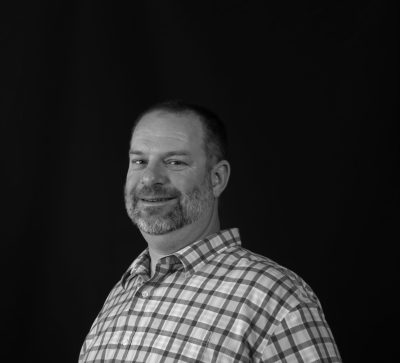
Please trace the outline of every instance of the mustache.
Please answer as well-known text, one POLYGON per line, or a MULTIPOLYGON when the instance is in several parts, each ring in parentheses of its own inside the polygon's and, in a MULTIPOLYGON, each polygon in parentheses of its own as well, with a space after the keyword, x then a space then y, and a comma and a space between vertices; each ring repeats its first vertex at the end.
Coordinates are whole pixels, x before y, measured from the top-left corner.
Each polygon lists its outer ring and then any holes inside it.
POLYGON ((182 193, 178 190, 174 188, 164 186, 155 184, 155 185, 148 186, 146 185, 139 189, 133 189, 130 194, 136 202, 138 199, 151 198, 177 198, 181 197, 182 193))

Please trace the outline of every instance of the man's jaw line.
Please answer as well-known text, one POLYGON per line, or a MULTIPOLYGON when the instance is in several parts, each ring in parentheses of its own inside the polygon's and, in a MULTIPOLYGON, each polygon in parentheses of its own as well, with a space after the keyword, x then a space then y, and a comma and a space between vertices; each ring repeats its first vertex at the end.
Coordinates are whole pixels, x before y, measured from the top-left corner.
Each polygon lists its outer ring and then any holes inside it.
POLYGON ((150 234, 140 230, 143 237, 147 242, 149 246, 149 250, 160 256, 167 256, 190 244, 211 234, 218 232, 220 227, 217 209, 217 201, 215 201, 211 213, 206 216, 206 220, 204 217, 192 223, 175 230, 173 230, 163 234, 150 234))

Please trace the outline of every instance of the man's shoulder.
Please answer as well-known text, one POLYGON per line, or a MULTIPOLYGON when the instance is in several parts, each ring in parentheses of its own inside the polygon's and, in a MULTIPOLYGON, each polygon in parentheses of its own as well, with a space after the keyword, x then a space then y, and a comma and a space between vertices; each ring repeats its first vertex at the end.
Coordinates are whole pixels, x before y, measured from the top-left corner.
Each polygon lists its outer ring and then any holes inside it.
POLYGON ((288 309, 293 308, 300 303, 313 304, 319 304, 318 299, 308 284, 297 274, 267 257, 249 250, 239 245, 235 245, 225 250, 217 259, 218 263, 221 267, 220 273, 225 274, 225 278, 230 281, 234 281, 247 287, 249 297, 261 301, 268 301, 275 300, 281 303, 283 300, 288 309))

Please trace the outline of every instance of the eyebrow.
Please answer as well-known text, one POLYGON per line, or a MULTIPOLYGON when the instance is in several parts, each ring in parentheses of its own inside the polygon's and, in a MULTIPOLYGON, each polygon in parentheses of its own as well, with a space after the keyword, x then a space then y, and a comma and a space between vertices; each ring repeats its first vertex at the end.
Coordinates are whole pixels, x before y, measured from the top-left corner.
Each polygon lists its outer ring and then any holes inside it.
MULTIPOLYGON (((175 156, 189 156, 190 154, 189 152, 185 151, 170 151, 163 154, 164 157, 175 156)), ((140 156, 145 154, 144 152, 137 150, 130 150, 129 153, 131 155, 138 155, 140 156)))

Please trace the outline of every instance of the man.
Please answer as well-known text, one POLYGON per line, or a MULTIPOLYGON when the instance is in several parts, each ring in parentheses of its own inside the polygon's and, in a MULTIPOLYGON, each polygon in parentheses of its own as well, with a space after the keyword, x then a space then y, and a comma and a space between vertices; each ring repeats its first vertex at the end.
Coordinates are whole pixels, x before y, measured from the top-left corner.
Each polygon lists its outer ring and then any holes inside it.
POLYGON ((221 230, 218 215, 218 201, 229 180, 230 166, 226 158, 226 134, 222 123, 216 115, 200 107, 179 102, 167 102, 153 107, 142 114, 134 126, 130 146, 130 160, 125 189, 125 201, 128 215, 140 230, 148 245, 147 249, 136 259, 111 292, 91 329, 81 350, 79 362, 281 362, 340 362, 340 357, 318 300, 307 284, 292 272, 261 256, 242 248, 238 229, 221 230))

